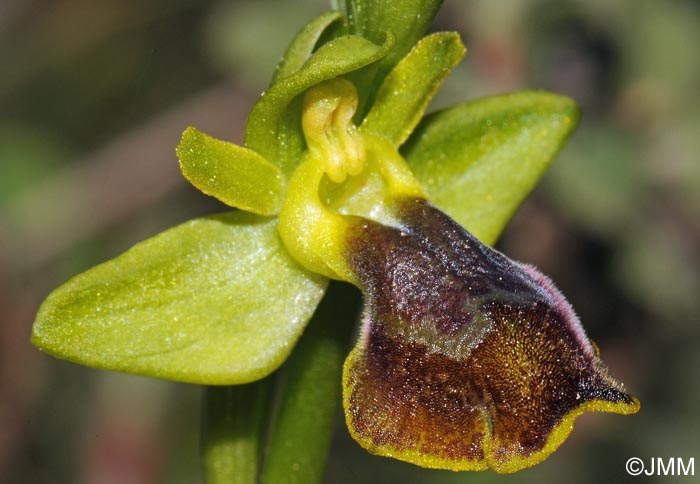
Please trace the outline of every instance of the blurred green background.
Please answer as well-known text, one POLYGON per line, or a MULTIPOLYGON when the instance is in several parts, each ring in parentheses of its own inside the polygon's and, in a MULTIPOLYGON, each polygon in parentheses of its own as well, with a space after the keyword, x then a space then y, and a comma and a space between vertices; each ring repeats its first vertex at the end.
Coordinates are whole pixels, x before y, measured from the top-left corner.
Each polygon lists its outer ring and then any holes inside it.
MULTIPOLYGON (((92 370, 45 356, 29 345, 30 326, 39 304, 50 290, 82 270, 118 254, 139 240, 186 219, 224 209, 189 186, 180 175, 174 149, 184 128, 191 124, 214 136, 240 142, 246 114, 267 83, 287 43, 304 23, 329 7, 324 1, 70 0, 0 0, 0 483, 202 483, 198 457, 199 387, 92 370)), ((700 176, 700 62, 700 2, 687 0, 651 1, 446 0, 432 30, 459 30, 470 52, 434 101, 434 109, 479 96, 528 88, 543 88, 570 95, 583 106, 583 122, 540 185, 520 210, 498 244, 512 258, 536 264, 567 294, 612 372, 643 402, 640 414, 628 417, 595 414, 582 417, 568 441, 544 463, 514 475, 430 471, 364 453, 349 437, 340 417, 325 480, 329 483, 414 483, 665 482, 663 478, 629 477, 623 467, 629 456, 696 458, 696 477, 682 480, 700 482, 700 176)))

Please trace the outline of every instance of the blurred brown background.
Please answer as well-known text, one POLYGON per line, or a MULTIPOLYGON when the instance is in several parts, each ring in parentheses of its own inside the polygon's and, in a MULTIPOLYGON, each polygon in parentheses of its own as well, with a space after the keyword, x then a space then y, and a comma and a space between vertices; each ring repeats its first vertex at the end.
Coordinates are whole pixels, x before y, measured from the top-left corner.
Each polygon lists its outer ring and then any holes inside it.
MULTIPOLYGON (((198 460, 199 387, 96 371, 44 356, 29 344, 30 327, 38 305, 49 291, 76 273, 116 255, 143 238, 192 217, 223 210, 222 206, 190 187, 180 175, 173 149, 188 124, 221 138, 240 142, 245 116, 267 82, 288 41, 305 22, 328 7, 324 1, 70 0, 1 0, 0 5, 0 483, 202 483, 198 460)), ((447 0, 433 28, 459 30, 470 52, 435 99, 435 108, 483 95, 541 87, 573 96, 584 109, 581 125, 537 189, 516 216, 498 246, 513 258, 539 265, 569 297, 612 372, 642 401, 642 411, 636 416, 585 415, 568 441, 546 462, 514 475, 438 472, 368 455, 349 439, 341 419, 327 471, 328 483, 431 483, 660 482, 661 478, 631 478, 623 470, 628 457, 694 457, 700 475, 700 166, 700 62, 700 2, 688 0, 651 1, 447 0)))

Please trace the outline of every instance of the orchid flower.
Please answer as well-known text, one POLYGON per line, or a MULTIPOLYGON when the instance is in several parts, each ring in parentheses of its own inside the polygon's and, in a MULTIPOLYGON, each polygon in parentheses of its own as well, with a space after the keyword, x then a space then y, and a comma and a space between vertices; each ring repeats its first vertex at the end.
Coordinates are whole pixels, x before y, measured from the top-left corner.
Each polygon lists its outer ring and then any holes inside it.
POLYGON ((212 138, 192 127, 185 130, 177 152, 183 174, 194 186, 236 210, 186 222, 142 242, 120 256, 73 278, 49 296, 37 314, 32 341, 52 355, 94 367, 205 385, 242 385, 268 378, 288 358, 333 279, 359 287, 364 299, 359 335, 342 371, 342 399, 349 432, 368 451, 431 468, 512 472, 536 464, 553 452, 571 432, 574 419, 585 411, 636 413, 640 403, 609 375, 570 304, 546 275, 489 247, 573 129, 579 116, 575 103, 565 97, 543 92, 523 92, 469 102, 423 117, 432 95, 466 51, 457 33, 441 32, 420 38, 440 2, 356 2, 313 19, 292 42, 270 85, 250 113, 243 147, 212 138))

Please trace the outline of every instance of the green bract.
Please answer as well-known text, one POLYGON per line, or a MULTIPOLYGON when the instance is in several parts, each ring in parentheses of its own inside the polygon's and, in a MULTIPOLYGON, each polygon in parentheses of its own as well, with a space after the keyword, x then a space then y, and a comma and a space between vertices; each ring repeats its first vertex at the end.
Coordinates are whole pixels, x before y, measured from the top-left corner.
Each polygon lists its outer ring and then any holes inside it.
MULTIPOLYGON (((245 130, 245 148, 215 140, 189 127, 177 150, 185 177, 202 191, 252 215, 237 211, 187 222, 141 243, 119 257, 83 273, 53 292, 41 307, 33 329, 33 342, 48 353, 91 366, 201 384, 247 383, 271 373, 286 359, 325 291, 327 279, 304 268, 294 260, 278 235, 278 219, 259 216, 277 214, 288 195, 288 182, 308 153, 301 122, 304 93, 325 80, 342 77, 354 83, 360 101, 355 121, 360 142, 367 144, 367 165, 390 171, 394 159, 403 162, 396 148, 406 142, 401 150, 430 199, 487 242, 492 243, 521 200, 525 197, 576 123, 576 106, 566 98, 544 93, 523 93, 468 103, 427 117, 412 133, 438 86, 465 51, 456 33, 436 33, 417 42, 441 2, 348 2, 349 19, 338 11, 319 16, 301 31, 282 60, 274 80, 252 110, 245 130)), ((372 187, 373 180, 352 175, 343 190, 324 189, 325 181, 310 188, 359 208, 371 218, 372 207, 384 204, 382 186, 372 187), (347 191, 371 186, 359 202, 347 191)), ((319 247, 328 246, 327 241, 318 240, 319 247)))

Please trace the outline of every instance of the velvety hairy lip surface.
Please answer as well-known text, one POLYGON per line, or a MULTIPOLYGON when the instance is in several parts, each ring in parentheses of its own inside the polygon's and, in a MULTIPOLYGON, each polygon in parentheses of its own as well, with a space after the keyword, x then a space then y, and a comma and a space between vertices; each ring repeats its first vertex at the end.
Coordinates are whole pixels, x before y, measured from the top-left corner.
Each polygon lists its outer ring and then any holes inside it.
POLYGON ((367 450, 424 466, 460 470, 492 468, 499 472, 513 472, 541 461, 561 444, 572 428, 574 418, 587 410, 634 414, 640 403, 609 375, 567 301, 548 278, 531 267, 513 261, 485 245, 428 202, 418 199, 404 199, 396 205, 401 228, 385 226, 359 218, 348 243, 348 260, 361 281, 366 299, 362 336, 346 362, 344 374, 344 404, 348 426, 354 438, 367 450))

